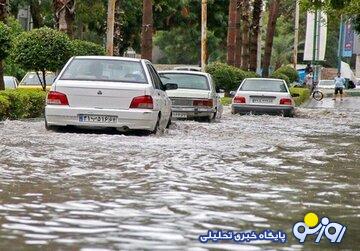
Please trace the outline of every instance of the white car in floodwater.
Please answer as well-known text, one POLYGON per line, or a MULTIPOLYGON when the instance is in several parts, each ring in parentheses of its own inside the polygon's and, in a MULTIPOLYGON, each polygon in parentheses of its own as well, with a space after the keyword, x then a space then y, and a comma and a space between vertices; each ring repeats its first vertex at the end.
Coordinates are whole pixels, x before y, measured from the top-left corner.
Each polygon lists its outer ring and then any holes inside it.
POLYGON ((167 95, 165 90, 176 89, 176 85, 171 83, 163 85, 158 74, 152 64, 146 60, 116 57, 96 56, 71 57, 59 75, 48 94, 45 112, 45 120, 46 128, 51 129, 62 126, 99 127, 115 128, 121 131, 136 129, 154 132, 169 125, 171 117, 171 101, 167 95))
POLYGON ((223 106, 221 105, 220 98, 210 74, 196 71, 191 71, 174 70, 170 71, 160 71, 159 74, 163 83, 176 83, 179 89, 166 91, 168 94, 172 102, 172 117, 179 119, 203 119, 210 122, 216 118, 220 118, 223 111, 223 106))
POLYGON ((234 96, 231 107, 232 114, 280 114, 286 117, 292 117, 294 114, 294 109, 295 105, 286 82, 280 79, 260 78, 248 78, 243 81, 236 92, 231 92, 234 96))

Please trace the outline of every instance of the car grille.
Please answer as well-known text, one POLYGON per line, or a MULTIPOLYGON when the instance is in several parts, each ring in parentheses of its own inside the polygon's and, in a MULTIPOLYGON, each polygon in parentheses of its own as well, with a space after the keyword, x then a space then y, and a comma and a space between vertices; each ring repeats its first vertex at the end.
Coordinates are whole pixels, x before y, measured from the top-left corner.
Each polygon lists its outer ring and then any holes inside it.
POLYGON ((172 98, 171 97, 172 105, 179 106, 193 106, 193 99, 185 98, 172 98))

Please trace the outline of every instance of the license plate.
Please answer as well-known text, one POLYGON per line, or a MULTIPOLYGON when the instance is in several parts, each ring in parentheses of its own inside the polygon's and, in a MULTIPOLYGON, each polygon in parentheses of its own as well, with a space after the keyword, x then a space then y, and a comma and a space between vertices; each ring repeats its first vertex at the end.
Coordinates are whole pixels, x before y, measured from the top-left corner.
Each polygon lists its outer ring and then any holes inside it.
POLYGON ((116 123, 117 121, 117 116, 98 115, 97 115, 79 115, 79 121, 85 123, 116 123))
POLYGON ((176 113, 176 112, 171 115, 175 118, 187 118, 187 115, 184 113, 176 113))
POLYGON ((273 99, 265 98, 253 98, 252 101, 254 103, 272 103, 273 101, 273 99))

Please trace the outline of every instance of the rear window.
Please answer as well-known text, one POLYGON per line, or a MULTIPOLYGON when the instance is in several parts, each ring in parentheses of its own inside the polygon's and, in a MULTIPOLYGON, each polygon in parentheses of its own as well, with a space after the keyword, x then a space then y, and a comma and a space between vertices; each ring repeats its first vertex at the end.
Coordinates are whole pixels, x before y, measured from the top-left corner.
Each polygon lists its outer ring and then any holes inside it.
POLYGON ((245 91, 250 91, 269 92, 288 92, 286 85, 283 81, 277 80, 265 80, 247 79, 242 85, 240 89, 240 90, 245 91))
POLYGON ((123 60, 95 59, 73 59, 62 75, 60 79, 63 80, 104 81, 135 83, 147 83, 146 80, 143 68, 140 62, 136 62, 123 60))
POLYGON ((205 76, 192 74, 176 73, 160 73, 160 75, 161 79, 164 84, 171 83, 177 84, 179 89, 187 89, 206 90, 210 90, 207 78, 205 76))
MULTIPOLYGON (((41 86, 41 84, 37 75, 35 72, 30 72, 32 73, 27 73, 27 74, 23 79, 21 82, 21 85, 28 85, 41 86)), ((46 77, 46 81, 47 85, 52 85, 55 79, 55 74, 51 73, 47 73, 45 79, 46 77)), ((39 73, 41 80, 42 82, 42 73, 39 73)))

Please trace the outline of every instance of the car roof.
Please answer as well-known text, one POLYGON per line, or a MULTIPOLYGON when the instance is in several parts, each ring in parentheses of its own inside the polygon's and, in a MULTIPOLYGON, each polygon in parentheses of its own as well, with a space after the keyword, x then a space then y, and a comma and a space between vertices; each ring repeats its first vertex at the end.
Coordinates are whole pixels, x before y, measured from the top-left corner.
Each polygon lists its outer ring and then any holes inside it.
POLYGON ((285 81, 283 79, 271 78, 246 78, 243 80, 259 80, 263 81, 272 80, 276 80, 285 81))
POLYGON ((208 77, 210 74, 202 72, 196 71, 180 70, 167 70, 163 71, 158 71, 158 73, 164 73, 179 74, 196 75, 198 75, 208 77))
POLYGON ((114 60, 122 60, 136 62, 140 62, 144 59, 133 58, 125 57, 109 56, 76 56, 73 58, 80 59, 97 59, 114 60))

